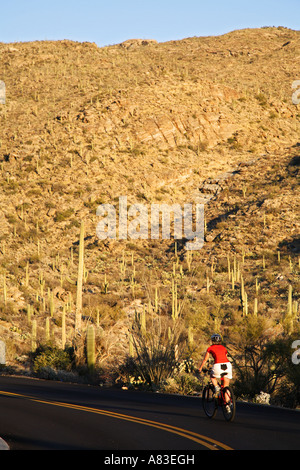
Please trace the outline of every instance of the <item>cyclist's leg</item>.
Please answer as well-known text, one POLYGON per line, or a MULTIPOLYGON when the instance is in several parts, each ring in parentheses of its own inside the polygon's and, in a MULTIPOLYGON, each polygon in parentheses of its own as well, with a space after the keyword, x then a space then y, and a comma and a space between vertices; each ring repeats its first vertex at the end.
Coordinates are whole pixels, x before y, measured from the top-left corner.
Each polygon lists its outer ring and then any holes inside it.
POLYGON ((216 374, 215 367, 212 368, 210 379, 211 377, 211 381, 214 387, 214 393, 215 397, 217 397, 220 391, 220 389, 218 381, 218 374, 216 374))
POLYGON ((212 376, 211 377, 211 381, 215 388, 216 387, 218 386, 218 382, 217 378, 216 378, 212 376))
MULTIPOLYGON (((230 363, 228 363, 227 366, 227 370, 226 375, 223 375, 223 387, 229 387, 230 385, 230 381, 232 377, 232 367, 230 363)), ((225 396, 226 402, 230 401, 230 397, 226 396, 228 395, 226 393, 225 396)))
POLYGON ((230 379, 225 376, 224 377, 224 385, 223 383, 224 387, 229 387, 230 383, 230 379))
MULTIPOLYGON (((226 391, 224 395, 224 396, 226 403, 230 403, 231 399, 231 393, 226 391)), ((224 377, 224 381, 223 384, 224 388, 229 388, 230 384, 230 379, 229 379, 226 377, 224 377)))

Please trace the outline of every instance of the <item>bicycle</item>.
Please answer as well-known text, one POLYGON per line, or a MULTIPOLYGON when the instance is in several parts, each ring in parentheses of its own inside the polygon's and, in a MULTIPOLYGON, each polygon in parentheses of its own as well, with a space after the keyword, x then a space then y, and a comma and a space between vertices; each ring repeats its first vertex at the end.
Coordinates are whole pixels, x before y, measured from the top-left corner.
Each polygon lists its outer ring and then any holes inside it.
MULTIPOLYGON (((221 374, 221 385, 219 382, 220 390, 219 395, 215 397, 214 387, 212 383, 210 383, 204 387, 202 395, 202 403, 204 411, 207 417, 213 419, 217 412, 218 407, 222 407, 223 414, 226 421, 231 422, 234 420, 236 411, 236 400, 231 386, 224 387, 224 376, 227 374, 221 374)), ((202 371, 209 372, 208 370, 202 371)))

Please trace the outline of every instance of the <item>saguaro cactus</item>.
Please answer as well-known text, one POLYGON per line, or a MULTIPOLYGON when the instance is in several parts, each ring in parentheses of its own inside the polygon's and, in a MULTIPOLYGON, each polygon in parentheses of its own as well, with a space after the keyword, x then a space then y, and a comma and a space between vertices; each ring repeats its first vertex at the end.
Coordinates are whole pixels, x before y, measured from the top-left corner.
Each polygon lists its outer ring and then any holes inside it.
POLYGON ((87 351, 87 360, 88 368, 92 371, 94 370, 95 364, 95 333, 93 325, 89 325, 87 328, 87 343, 86 347, 87 351))
POLYGON ((293 292, 292 285, 289 285, 288 290, 288 299, 287 312, 285 318, 285 322, 287 326, 287 329, 290 334, 293 333, 294 327, 293 308, 293 292))
POLYGON ((25 272, 25 286, 28 287, 29 285, 29 263, 28 260, 26 265, 25 272))
POLYGON ((50 318, 48 317, 46 318, 45 327, 45 336, 46 342, 50 341, 50 318))
POLYGON ((241 288, 240 293, 243 316, 247 316, 248 314, 248 296, 246 291, 245 290, 244 280, 242 276, 241 279, 241 288))
POLYGON ((33 320, 32 323, 31 343, 31 351, 34 352, 36 350, 37 346, 37 324, 36 320, 33 320))
POLYGON ((50 316, 53 317, 54 315, 55 306, 54 305, 54 299, 53 292, 49 290, 48 292, 49 302, 49 306, 50 316))
POLYGON ((76 305, 75 320, 75 332, 80 331, 81 327, 82 305, 82 288, 83 284, 84 262, 84 221, 82 221, 81 224, 80 236, 79 245, 79 260, 78 267, 77 290, 76 305))
POLYGON ((129 356, 132 357, 134 356, 134 342, 132 334, 130 334, 129 337, 129 356))
POLYGON ((174 279, 172 279, 172 319, 175 320, 178 318, 179 314, 178 296, 177 289, 177 285, 174 279))
POLYGON ((29 325, 31 325, 31 322, 33 310, 33 306, 29 304, 27 304, 27 320, 29 325))
POLYGON ((293 292, 292 285, 289 285, 288 290, 288 301, 287 314, 291 316, 292 316, 292 312, 293 308, 292 309, 293 301, 293 292))
POLYGON ((62 318, 62 339, 61 337, 62 343, 62 349, 65 349, 66 341, 66 307, 67 306, 63 305, 62 318))

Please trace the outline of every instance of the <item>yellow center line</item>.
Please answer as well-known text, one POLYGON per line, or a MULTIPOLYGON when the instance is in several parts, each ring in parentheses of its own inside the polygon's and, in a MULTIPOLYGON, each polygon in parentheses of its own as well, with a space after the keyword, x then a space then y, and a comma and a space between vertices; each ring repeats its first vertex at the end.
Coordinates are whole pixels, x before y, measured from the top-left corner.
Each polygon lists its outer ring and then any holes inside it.
POLYGON ((123 414, 105 410, 68 403, 44 400, 39 399, 34 397, 10 392, 0 391, 0 394, 15 397, 25 398, 36 402, 51 405, 74 409, 76 410, 89 412, 123 420, 129 421, 134 423, 141 424, 166 431, 180 436, 196 442, 212 450, 218 450, 218 448, 225 450, 233 450, 232 448, 220 442, 203 435, 181 428, 163 423, 123 414))

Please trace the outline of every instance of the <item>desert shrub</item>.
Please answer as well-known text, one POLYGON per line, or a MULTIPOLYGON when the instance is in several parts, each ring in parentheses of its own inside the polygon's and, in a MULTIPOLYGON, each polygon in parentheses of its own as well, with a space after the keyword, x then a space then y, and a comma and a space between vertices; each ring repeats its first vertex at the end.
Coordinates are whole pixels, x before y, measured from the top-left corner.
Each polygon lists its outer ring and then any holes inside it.
MULTIPOLYGON (((236 378, 234 385, 237 396, 247 397, 252 400, 263 392, 270 395, 270 402, 291 407, 296 407, 300 402, 300 373, 298 365, 293 364, 291 347, 293 340, 292 336, 287 336, 275 337, 272 333, 271 323, 264 318, 252 316, 247 318, 247 321, 242 322, 237 329, 240 339, 235 341, 236 353, 234 359, 236 378)), ((295 338, 299 337, 295 334, 295 338)))
POLYGON ((262 93, 258 93, 255 97, 260 105, 263 107, 265 107, 268 103, 267 97, 262 93))
POLYGON ((299 407, 300 403, 300 370, 299 365, 290 364, 286 372, 286 374, 272 398, 272 402, 276 404, 290 408, 295 408, 299 407))
POLYGON ((202 383, 192 374, 183 372, 175 375, 167 380, 162 385, 162 390, 166 393, 177 393, 186 395, 190 395, 196 393, 200 394, 203 388, 202 383))
POLYGON ((125 362, 121 367, 121 372, 126 376, 128 381, 145 385, 153 389, 157 389, 167 380, 172 377, 181 358, 186 344, 186 338, 181 327, 176 322, 162 325, 153 325, 147 328, 137 320, 133 325, 132 334, 132 339, 134 354, 128 357, 125 362))
POLYGON ((195 365, 193 359, 189 358, 177 364, 176 368, 172 377, 171 377, 162 384, 162 391, 169 393, 177 393, 187 395, 198 393, 197 394, 201 393, 203 386, 203 380, 201 380, 201 377, 195 375, 196 370, 195 365))
POLYGON ((67 220, 73 214, 74 210, 71 208, 63 211, 57 211, 54 220, 57 222, 61 222, 67 220))
POLYGON ((270 325, 265 318, 249 316, 234 329, 237 335, 235 343, 236 351, 234 362, 236 375, 235 386, 235 391, 238 396, 245 396, 253 398, 262 391, 270 393, 275 385, 277 378, 267 353, 266 347, 270 341, 269 332, 270 325))
POLYGON ((299 339, 299 332, 289 336, 285 336, 277 339, 267 345, 266 354, 271 364, 273 364, 273 370, 279 375, 279 381, 272 394, 271 399, 272 403, 273 403, 292 408, 296 408, 300 403, 300 371, 299 364, 295 364, 292 360, 292 354, 294 351, 291 347, 294 340, 299 339))
POLYGON ((70 371, 72 367, 72 350, 65 350, 59 349, 55 347, 46 345, 48 346, 40 346, 35 352, 32 356, 33 367, 33 371, 38 374, 42 372, 46 368, 50 368, 56 370, 61 370, 70 371))

